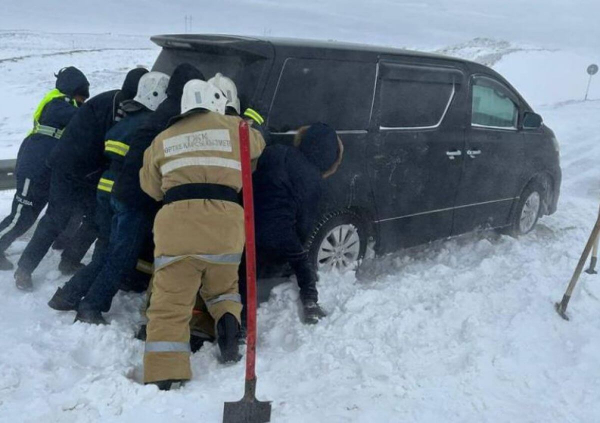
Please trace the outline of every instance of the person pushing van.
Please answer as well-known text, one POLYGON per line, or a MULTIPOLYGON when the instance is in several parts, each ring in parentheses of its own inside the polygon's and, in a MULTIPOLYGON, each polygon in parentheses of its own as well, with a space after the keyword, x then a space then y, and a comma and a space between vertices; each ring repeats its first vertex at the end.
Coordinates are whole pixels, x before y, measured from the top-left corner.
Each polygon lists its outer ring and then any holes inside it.
MULTIPOLYGON (((242 187, 238 126, 241 118, 234 116, 225 116, 227 98, 217 87, 204 81, 195 80, 187 83, 184 89, 181 107, 182 114, 165 131, 158 135, 144 154, 144 164, 140 174, 141 187, 151 197, 164 203, 157 215, 154 225, 155 257, 155 270, 152 295, 147 313, 148 321, 144 363, 144 382, 158 385, 159 389, 170 389, 172 383, 191 379, 190 356, 190 330, 189 325, 198 290, 216 324, 217 339, 223 362, 240 360, 238 341, 242 306, 238 288, 238 270, 244 245, 244 221, 243 210, 239 202, 239 193, 242 187)), ((251 158, 257 159, 266 145, 258 130, 250 130, 251 158)))

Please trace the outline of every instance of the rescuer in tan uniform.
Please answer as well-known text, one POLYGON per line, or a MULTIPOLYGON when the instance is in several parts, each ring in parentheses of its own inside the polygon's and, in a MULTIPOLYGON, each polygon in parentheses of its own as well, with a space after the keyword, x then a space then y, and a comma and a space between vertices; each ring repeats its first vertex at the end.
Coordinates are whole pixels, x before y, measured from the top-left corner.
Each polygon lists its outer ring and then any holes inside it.
MULTIPOLYGON (((155 139, 144 155, 144 164, 140 172, 141 187, 148 195, 165 204, 157 215, 154 225, 155 257, 155 270, 152 296, 147 314, 148 322, 144 364, 144 383, 156 383, 160 389, 169 389, 172 383, 191 379, 189 333, 189 325, 198 290, 216 324, 217 338, 223 362, 239 360, 238 337, 242 305, 238 289, 238 268, 244 247, 244 213, 239 201, 239 193, 242 187, 238 126, 241 118, 224 115, 227 99, 219 89, 205 81, 193 80, 185 85, 182 100, 182 115, 155 139)), ((256 161, 266 144, 258 131, 250 129, 251 158, 256 161)))

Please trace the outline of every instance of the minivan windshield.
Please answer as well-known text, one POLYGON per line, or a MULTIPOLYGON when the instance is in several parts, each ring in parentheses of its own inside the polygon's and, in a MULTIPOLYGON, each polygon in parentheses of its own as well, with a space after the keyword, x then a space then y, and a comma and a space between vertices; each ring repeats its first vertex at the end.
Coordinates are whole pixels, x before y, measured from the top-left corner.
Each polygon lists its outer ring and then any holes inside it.
POLYGON ((199 49, 183 49, 163 48, 152 70, 161 72, 171 75, 174 69, 181 63, 189 63, 197 67, 204 75, 207 80, 214 76, 218 72, 232 79, 236 84, 242 108, 251 107, 258 87, 258 83, 268 61, 267 58, 241 52, 235 52, 203 51, 199 49))

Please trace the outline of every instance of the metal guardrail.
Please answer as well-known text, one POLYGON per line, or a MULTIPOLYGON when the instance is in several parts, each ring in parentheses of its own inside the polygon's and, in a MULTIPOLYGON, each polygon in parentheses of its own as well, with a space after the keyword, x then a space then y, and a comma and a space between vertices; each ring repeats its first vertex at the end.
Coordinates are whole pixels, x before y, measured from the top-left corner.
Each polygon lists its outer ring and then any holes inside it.
POLYGON ((12 159, 8 160, 0 160, 0 190, 7 190, 16 189, 16 179, 15 175, 16 159, 12 159))

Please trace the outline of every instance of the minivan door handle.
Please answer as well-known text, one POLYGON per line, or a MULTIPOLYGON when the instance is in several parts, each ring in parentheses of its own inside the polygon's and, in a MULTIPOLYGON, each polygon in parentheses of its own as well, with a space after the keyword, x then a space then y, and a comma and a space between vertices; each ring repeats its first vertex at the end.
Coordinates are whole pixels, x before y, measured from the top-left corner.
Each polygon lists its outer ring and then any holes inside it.
POLYGON ((477 156, 481 154, 481 150, 467 150, 467 154, 471 159, 475 159, 476 157, 477 156))
POLYGON ((456 159, 454 158, 462 155, 462 151, 460 150, 454 150, 450 151, 447 151, 446 154, 450 160, 454 160, 456 159))

